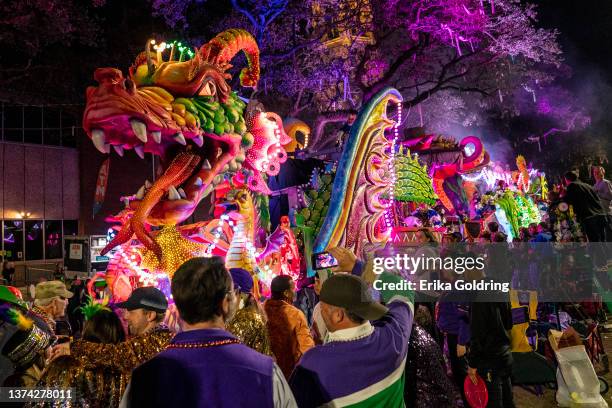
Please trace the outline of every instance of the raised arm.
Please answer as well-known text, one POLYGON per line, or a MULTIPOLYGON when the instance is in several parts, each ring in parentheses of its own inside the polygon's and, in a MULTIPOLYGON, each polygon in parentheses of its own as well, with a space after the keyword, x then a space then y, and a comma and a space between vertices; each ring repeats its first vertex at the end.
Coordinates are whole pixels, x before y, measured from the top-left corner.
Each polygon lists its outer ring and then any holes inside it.
POLYGON ((130 338, 124 342, 117 344, 101 344, 78 340, 71 344, 71 355, 78 359, 85 367, 94 366, 104 366, 118 369, 122 371, 131 372, 134 368, 153 357, 165 348, 173 336, 172 332, 166 331, 155 331, 143 335, 130 338))

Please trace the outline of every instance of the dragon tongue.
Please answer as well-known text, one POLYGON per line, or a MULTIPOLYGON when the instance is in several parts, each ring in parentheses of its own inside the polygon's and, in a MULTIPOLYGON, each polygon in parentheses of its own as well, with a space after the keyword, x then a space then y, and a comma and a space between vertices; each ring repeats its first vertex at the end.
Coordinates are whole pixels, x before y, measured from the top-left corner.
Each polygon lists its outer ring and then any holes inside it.
POLYGON ((175 157, 158 181, 166 185, 178 186, 184 183, 191 175, 201 160, 198 155, 187 152, 183 152, 175 157))

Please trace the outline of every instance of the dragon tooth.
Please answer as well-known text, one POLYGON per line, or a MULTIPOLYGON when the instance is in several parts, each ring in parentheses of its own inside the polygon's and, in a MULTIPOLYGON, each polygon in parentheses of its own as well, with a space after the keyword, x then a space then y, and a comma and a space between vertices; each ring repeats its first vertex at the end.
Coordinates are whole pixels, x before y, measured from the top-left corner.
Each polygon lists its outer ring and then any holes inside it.
POLYGON ((153 139, 157 144, 161 143, 161 131, 153 131, 152 130, 151 135, 153 139))
POLYGON ((182 133, 181 132, 177 132, 173 137, 175 141, 182 145, 186 145, 186 141, 182 133))
POLYGON ((141 121, 135 119, 131 119, 130 122, 131 127, 136 137, 144 143, 147 143, 148 138, 147 137, 147 129, 145 124, 141 121))
POLYGON ((186 199, 186 193, 183 188, 178 188, 177 190, 179 194, 182 197, 180 198, 186 199))
POLYGON ((218 175, 213 179, 213 183, 216 184, 218 184, 222 182, 223 181, 223 177, 222 175, 218 175))
POLYGON ((144 159, 144 146, 140 145, 134 147, 134 150, 138 156, 142 159, 144 159))
POLYGON ((214 185, 213 184, 209 184, 206 188, 203 193, 203 198, 208 196, 214 189, 214 185))
POLYGON ((222 171, 225 172, 227 172, 230 168, 229 164, 225 164, 222 171))
POLYGON ((171 200, 177 200, 181 199, 181 197, 179 193, 174 186, 170 186, 168 190, 168 199, 171 200))
POLYGON ((144 185, 147 189, 151 188, 152 184, 149 180, 146 180, 144 185))
POLYGON ((222 149, 219 147, 217 147, 216 155, 216 159, 218 159, 222 154, 222 149))
POLYGON ((110 151, 110 144, 106 143, 105 135, 103 130, 99 129, 95 129, 91 131, 92 141, 93 142, 95 147, 102 153, 109 153, 110 151))
POLYGON ((231 160, 233 161, 230 161, 229 166, 230 171, 236 171, 238 169, 238 165, 236 161, 235 160, 231 160))
POLYGON ((124 155, 124 150, 122 146, 117 145, 113 145, 113 147, 116 153, 121 157, 125 156, 124 155))
POLYGON ((199 186, 197 187, 201 187, 203 184, 203 182, 201 178, 199 177, 197 177, 194 183, 194 185, 199 186))
POLYGON ((199 136, 197 136, 192 139, 195 144, 199 147, 203 147, 202 146, 204 142, 203 138, 200 134, 199 136))
POLYGON ((205 159, 202 166, 202 169, 206 170, 210 170, 212 168, 210 163, 208 159, 205 159))
POLYGON ((139 190, 138 190, 136 194, 136 198, 139 200, 142 200, 144 198, 145 190, 145 185, 141 186, 139 190))

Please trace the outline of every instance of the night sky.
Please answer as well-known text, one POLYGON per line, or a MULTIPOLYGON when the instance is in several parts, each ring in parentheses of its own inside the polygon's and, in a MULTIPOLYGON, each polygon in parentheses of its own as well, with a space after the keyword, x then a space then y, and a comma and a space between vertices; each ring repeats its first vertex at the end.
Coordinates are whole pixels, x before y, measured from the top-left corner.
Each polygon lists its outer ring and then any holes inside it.
POLYGON ((610 156, 611 145, 612 119, 610 108, 612 104, 612 2, 603 0, 592 0, 584 2, 568 0, 547 0, 537 2, 540 19, 540 25, 546 28, 557 28, 560 32, 559 40, 563 50, 566 64, 572 69, 572 74, 563 84, 586 102, 592 121, 590 128, 575 134, 557 135, 560 139, 550 145, 553 149, 559 152, 579 148, 584 142, 599 146, 600 151, 610 156))

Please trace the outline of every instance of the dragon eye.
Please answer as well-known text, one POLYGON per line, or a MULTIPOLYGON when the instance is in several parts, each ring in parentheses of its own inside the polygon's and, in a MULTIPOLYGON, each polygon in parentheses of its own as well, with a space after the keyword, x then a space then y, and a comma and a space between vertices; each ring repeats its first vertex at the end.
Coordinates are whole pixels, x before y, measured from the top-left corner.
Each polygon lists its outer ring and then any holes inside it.
POLYGON ((212 96, 216 95, 216 86, 213 81, 208 80, 202 87, 199 93, 200 96, 212 96))

